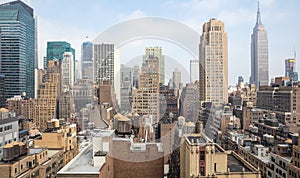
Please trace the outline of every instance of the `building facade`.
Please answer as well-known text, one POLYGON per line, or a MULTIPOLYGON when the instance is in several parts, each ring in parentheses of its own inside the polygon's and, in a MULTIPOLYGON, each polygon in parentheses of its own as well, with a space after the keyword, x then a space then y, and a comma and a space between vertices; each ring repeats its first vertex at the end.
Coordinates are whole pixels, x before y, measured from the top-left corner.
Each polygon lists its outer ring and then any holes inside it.
POLYGON ((175 68, 174 72, 173 70, 173 77, 174 87, 175 89, 179 89, 179 85, 181 82, 181 72, 178 68, 175 68))
POLYGON ((114 80, 114 64, 115 66, 114 57, 114 44, 94 44, 94 82, 97 82, 98 84, 102 83, 103 80, 107 80, 112 81, 114 80))
POLYGON ((120 104, 120 108, 121 112, 131 112, 131 103, 132 99, 131 92, 133 81, 133 68, 125 66, 126 65, 121 65, 120 74, 120 78, 121 84, 120 82, 121 89, 121 93, 120 100, 121 98, 120 104))
POLYGON ((87 40, 87 41, 82 43, 81 50, 81 65, 82 79, 89 79, 93 81, 93 43, 87 40))
POLYGON ((160 73, 158 72, 160 71, 159 64, 159 58, 150 55, 150 56, 146 54, 146 56, 144 59, 142 66, 141 73, 139 77, 138 83, 139 89, 133 88, 132 95, 133 100, 132 103, 132 112, 136 112, 140 115, 148 115, 152 117, 153 119, 153 123, 158 123, 160 118, 160 114, 159 89, 160 89, 159 84, 160 73))
MULTIPOLYGON (((64 53, 67 52, 71 52, 73 56, 73 63, 75 64, 75 49, 71 47, 71 44, 65 41, 50 41, 52 42, 47 42, 47 54, 46 61, 45 64, 47 65, 43 67, 47 69, 49 61, 52 60, 56 59, 57 60, 62 61, 64 57, 64 53)), ((73 70, 75 71, 75 65, 73 70)))
POLYGON ((268 51, 268 39, 267 32, 264 25, 262 24, 260 10, 258 6, 256 24, 254 28, 253 27, 253 32, 251 36, 251 72, 250 83, 256 85, 256 87, 269 85, 269 72, 268 51))
POLYGON ((162 55, 162 48, 157 46, 155 47, 150 47, 146 48, 145 52, 146 54, 144 55, 144 59, 147 58, 157 58, 159 62, 159 83, 165 84, 165 57, 166 56, 162 55))
POLYGON ((192 83, 196 81, 197 80, 199 80, 199 60, 190 60, 190 83, 192 83))
POLYGON ((61 82, 62 90, 63 92, 68 91, 72 89, 74 84, 74 76, 75 78, 74 69, 74 65, 73 56, 71 52, 64 52, 63 57, 61 64, 61 82))
POLYGON ((297 82, 298 80, 298 73, 294 70, 296 70, 296 66, 295 59, 293 59, 289 58, 291 59, 286 59, 285 62, 285 76, 290 78, 291 81, 297 82))
POLYGON ((209 20, 209 22, 204 23, 203 27, 203 31, 200 40, 200 46, 199 50, 200 58, 199 56, 200 62, 199 66, 200 70, 199 75, 200 83, 200 101, 210 101, 216 104, 220 104, 227 103, 228 99, 228 55, 227 38, 227 34, 224 30, 224 23, 221 21, 213 18, 209 20))
POLYGON ((34 68, 36 59, 35 58, 35 37, 36 39, 35 32, 35 24, 34 13, 32 8, 21 1, 13 1, 0 5, 0 14, 1 18, 0 23, 1 39, 0 56, 0 73, 5 74, 6 80, 4 87, 4 95, 5 99, 13 97, 15 95, 19 95, 26 91, 27 96, 34 99, 34 68))

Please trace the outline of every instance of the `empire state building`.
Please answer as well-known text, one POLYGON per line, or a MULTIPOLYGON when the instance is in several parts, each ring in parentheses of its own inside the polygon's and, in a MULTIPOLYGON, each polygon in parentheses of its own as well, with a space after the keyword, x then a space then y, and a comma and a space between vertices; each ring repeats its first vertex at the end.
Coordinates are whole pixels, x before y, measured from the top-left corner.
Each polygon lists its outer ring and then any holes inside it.
POLYGON ((259 86, 265 86, 269 84, 269 74, 268 53, 268 39, 267 32, 263 24, 262 24, 260 11, 259 7, 259 3, 258 6, 256 24, 254 28, 253 27, 253 32, 251 36, 251 71, 250 84, 254 84, 258 87, 259 86))

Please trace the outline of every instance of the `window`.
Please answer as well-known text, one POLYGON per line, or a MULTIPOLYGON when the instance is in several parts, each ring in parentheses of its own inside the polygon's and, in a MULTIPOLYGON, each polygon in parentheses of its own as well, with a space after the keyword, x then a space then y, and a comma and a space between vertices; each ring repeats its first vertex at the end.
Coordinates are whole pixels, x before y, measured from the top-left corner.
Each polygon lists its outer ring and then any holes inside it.
POLYGON ((200 151, 200 160, 203 161, 205 160, 205 152, 204 151, 200 151))

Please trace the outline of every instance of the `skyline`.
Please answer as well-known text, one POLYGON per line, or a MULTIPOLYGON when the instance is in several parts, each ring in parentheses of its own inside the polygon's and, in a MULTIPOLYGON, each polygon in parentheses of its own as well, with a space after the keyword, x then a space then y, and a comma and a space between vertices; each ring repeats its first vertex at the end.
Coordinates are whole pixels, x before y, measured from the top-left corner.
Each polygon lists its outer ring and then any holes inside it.
MULTIPOLYGON (((248 82, 250 74, 250 44, 251 34, 256 21, 257 1, 247 0, 240 4, 238 0, 229 1, 219 0, 214 0, 210 1, 204 0, 199 1, 193 0, 185 2, 173 1, 162 2, 156 1, 145 1, 143 2, 133 1, 129 3, 125 2, 117 2, 99 1, 93 0, 88 3, 73 0, 72 2, 64 0, 59 1, 51 0, 39 1, 35 0, 31 0, 31 4, 38 18, 39 54, 39 66, 41 67, 41 59, 45 55, 46 41, 53 41, 64 40, 72 44, 76 51, 76 59, 79 60, 80 54, 80 47, 86 35, 92 40, 100 33, 114 25, 129 19, 135 18, 152 16, 171 19, 187 25, 191 28, 199 33, 199 42, 203 23, 213 17, 223 21, 225 25, 225 29, 228 33, 228 43, 229 85, 237 83, 237 76, 242 75, 248 82), (239 62, 243 59, 242 66, 239 62)), ((268 30, 269 46, 269 59, 270 79, 275 77, 284 75, 284 59, 294 57, 294 47, 298 54, 300 37, 296 33, 300 27, 300 24, 295 23, 299 13, 296 8, 300 2, 295 0, 284 2, 273 0, 260 0, 260 9, 263 23, 268 30)), ((145 47, 157 45, 162 46, 164 55, 170 56, 174 58, 179 57, 185 67, 189 67, 189 61, 191 57, 183 51, 182 54, 176 54, 174 47, 158 40, 150 40, 141 45, 141 41, 134 41, 121 48, 121 64, 139 55, 143 54, 145 47), (128 54, 127 49, 134 49, 128 54)), ((298 60, 296 59, 297 71, 299 70, 298 60)))

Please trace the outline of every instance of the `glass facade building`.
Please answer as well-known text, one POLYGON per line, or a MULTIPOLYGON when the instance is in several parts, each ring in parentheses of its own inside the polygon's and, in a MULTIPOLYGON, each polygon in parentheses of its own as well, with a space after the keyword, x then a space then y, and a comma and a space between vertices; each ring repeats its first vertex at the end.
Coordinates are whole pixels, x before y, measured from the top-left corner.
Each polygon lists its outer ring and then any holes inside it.
POLYGON ((81 59, 82 79, 88 79, 93 80, 93 43, 89 41, 87 41, 82 43, 81 54, 82 54, 81 59))
POLYGON ((24 3, 20 1, 12 1, 14 2, 5 3, 0 5, 0 28, 1 32, 0 63, 0 73, 4 74, 6 78, 4 88, 4 98, 10 98, 16 95, 20 95, 21 93, 26 92, 27 96, 34 99, 34 68, 36 59, 35 50, 36 47, 35 42, 36 35, 35 30, 35 20, 33 14, 33 9, 24 3))
MULTIPOLYGON (((75 58, 75 49, 71 47, 70 43, 63 41, 53 41, 51 42, 47 42, 47 55, 46 60, 47 62, 45 64, 47 65, 43 67, 46 68, 47 68, 48 65, 48 61, 55 59, 59 60, 61 62, 63 59, 65 51, 66 52, 71 52, 73 55, 73 60, 74 64, 76 63, 75 58)), ((74 72, 75 70, 75 64, 74 66, 74 72)), ((75 81, 75 78, 74 79, 75 81)))

